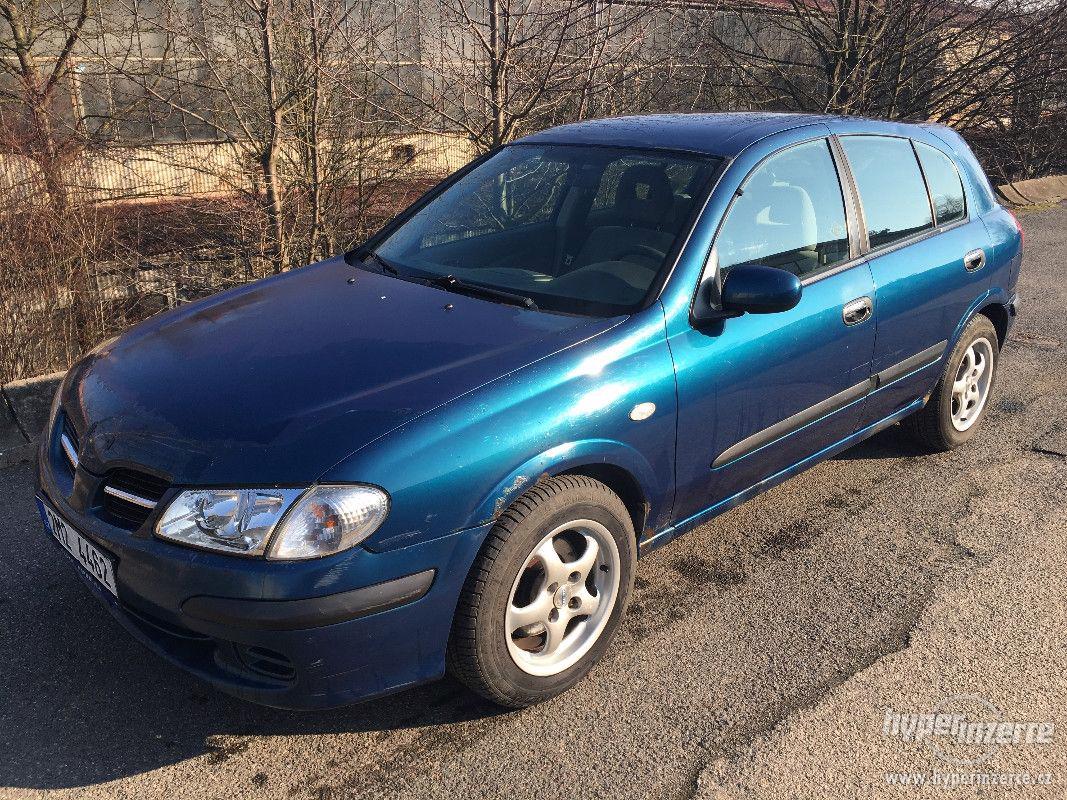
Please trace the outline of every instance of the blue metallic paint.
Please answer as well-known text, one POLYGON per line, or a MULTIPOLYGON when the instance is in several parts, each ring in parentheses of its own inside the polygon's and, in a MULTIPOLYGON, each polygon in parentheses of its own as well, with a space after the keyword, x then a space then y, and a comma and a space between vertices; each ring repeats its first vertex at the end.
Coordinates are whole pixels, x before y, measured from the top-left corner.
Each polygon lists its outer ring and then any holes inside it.
POLYGON ((658 304, 622 321, 607 331, 491 383, 463 403, 451 403, 359 451, 323 475, 323 481, 365 481, 388 487, 394 507, 386 526, 368 542, 371 549, 388 547, 488 521, 522 489, 544 474, 556 474, 585 464, 608 463, 625 469, 636 479, 651 507, 651 524, 666 524, 670 514, 673 486, 676 405, 674 367, 665 339, 662 312, 658 304), (628 420, 629 411, 641 401, 656 404, 656 414, 639 424, 628 420))
POLYGON ((715 327, 696 329, 690 323, 688 313, 695 287, 715 266, 705 264, 714 234, 743 179, 767 156, 787 146, 829 136, 826 125, 814 124, 788 130, 757 142, 733 160, 718 183, 662 298, 667 311, 667 332, 678 375, 679 409, 679 440, 676 518, 695 516, 715 498, 726 498, 856 430, 859 404, 853 404, 745 458, 712 471, 710 467, 720 453, 745 438, 869 377, 874 345, 874 326, 869 321, 848 329, 842 324, 841 307, 848 301, 873 292, 874 284, 863 263, 805 286, 800 302, 794 309, 778 314, 724 320, 715 327))
POLYGON ((826 116, 803 114, 738 112, 734 113, 654 115, 609 118, 565 125, 535 133, 522 140, 527 143, 609 145, 633 148, 678 150, 727 157, 732 157, 749 148, 753 143, 784 130, 825 121, 826 116))
POLYGON ((154 650, 228 692, 273 705, 319 707, 348 702, 439 677, 459 589, 496 515, 541 475, 609 466, 632 479, 648 509, 640 546, 643 553, 919 409, 939 369, 924 368, 715 470, 713 459, 742 439, 811 406, 942 339, 953 345, 971 315, 1008 304, 1019 271, 1018 233, 1009 215, 995 203, 962 140, 948 129, 801 115, 695 115, 591 122, 541 132, 527 141, 676 148, 724 156, 725 165, 657 300, 628 318, 596 320, 540 313, 465 297, 355 269, 333 259, 163 314, 93 353, 70 371, 61 389, 62 406, 82 432, 83 475, 71 484, 59 474, 55 436, 43 439, 39 471, 40 492, 83 533, 116 556, 119 600, 97 593, 124 625, 154 650), (811 139, 859 131, 903 135, 953 151, 964 175, 971 220, 890 253, 855 253, 848 267, 805 283, 799 305, 786 313, 725 319, 697 331, 689 314, 716 230, 737 188, 755 164, 782 147, 811 139), (322 560, 286 563, 231 557, 175 547, 142 531, 122 531, 94 516, 90 482, 111 467, 135 463, 180 485, 310 484, 316 481, 373 483, 390 492, 391 516, 366 545, 322 560), (194 595, 260 599, 308 599, 426 570, 438 570, 429 594, 409 605, 344 623, 304 631, 254 632, 193 620, 179 610, 194 595), (295 679, 271 682, 234 669, 224 656, 236 643, 270 648, 294 662, 295 679), (852 328, 841 325, 842 304, 862 295, 874 298, 874 317, 852 328), (976 275, 962 271, 961 254, 981 245, 989 261, 976 275), (646 401, 657 406, 652 418, 634 423, 627 414, 646 401))
POLYGON ((869 271, 862 264, 805 287, 799 304, 793 310, 772 315, 749 315, 725 321, 711 329, 684 328, 669 339, 677 370, 679 395, 678 514, 684 517, 697 512, 711 498, 728 496, 852 433, 859 422, 859 403, 854 403, 750 455, 713 470, 708 469, 722 451, 741 440, 869 378, 876 331, 870 320, 850 328, 843 324, 841 307, 852 299, 874 293, 869 271))
POLYGON ((756 265, 742 265, 731 270, 729 277, 722 284, 720 302, 725 310, 739 313, 776 313, 790 310, 798 304, 801 298, 802 288, 800 279, 790 271, 756 265))
POLYGON ((98 350, 77 365, 65 384, 63 405, 82 434, 82 461, 95 473, 120 461, 149 465, 178 485, 307 484, 354 450, 446 402, 612 325, 611 321, 540 313, 483 301, 357 269, 335 258, 159 315, 98 350))
MULTIPOLYGON (((985 228, 979 220, 972 220, 906 246, 870 258, 868 264, 877 286, 874 297, 877 338, 873 371, 878 372, 947 338, 946 333, 955 331, 960 320, 964 319, 973 298, 986 292, 991 274, 983 268, 971 274, 963 266, 964 253, 979 248, 989 251, 985 228)), ((929 391, 940 370, 934 365, 910 378, 876 390, 868 399, 863 414, 864 424, 879 419, 929 391)))
POLYGON ((910 404, 891 415, 811 454, 791 465, 772 474, 755 484, 720 500, 677 522, 641 543, 641 553, 645 554, 673 540, 751 498, 780 484, 808 468, 845 450, 894 424, 923 406, 923 398, 918 398, 910 404))

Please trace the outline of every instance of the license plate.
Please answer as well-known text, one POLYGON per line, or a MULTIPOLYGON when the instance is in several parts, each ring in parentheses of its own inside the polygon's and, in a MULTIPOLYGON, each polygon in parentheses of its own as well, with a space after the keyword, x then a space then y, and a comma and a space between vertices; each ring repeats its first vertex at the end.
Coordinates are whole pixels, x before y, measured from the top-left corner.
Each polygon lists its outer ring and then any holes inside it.
POLYGON ((118 596, 115 580, 113 559, 101 550, 78 532, 44 501, 38 498, 42 518, 45 526, 53 536, 79 563, 91 576, 114 596, 118 596))

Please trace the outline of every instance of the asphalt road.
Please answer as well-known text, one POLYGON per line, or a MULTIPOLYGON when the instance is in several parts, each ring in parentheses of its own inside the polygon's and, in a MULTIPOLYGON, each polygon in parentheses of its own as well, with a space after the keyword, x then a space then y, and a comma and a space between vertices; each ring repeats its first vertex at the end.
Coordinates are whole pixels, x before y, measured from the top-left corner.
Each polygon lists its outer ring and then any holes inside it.
MULTIPOLYGON (((1021 796, 1067 797, 1067 529, 1067 278, 1067 208, 1026 214, 1026 259, 1020 287, 1022 314, 1004 353, 990 416, 977 440, 950 455, 922 456, 892 429, 727 514, 642 561, 632 611, 609 657, 571 693, 533 709, 503 714, 449 681, 328 714, 280 712, 235 701, 169 667, 135 643, 110 619, 39 530, 27 466, 0 471, 0 796, 235 798, 497 797, 505 798, 676 797, 726 798, 915 796, 917 789, 888 786, 885 772, 1050 773, 1053 785, 1022 790, 1021 796), (886 709, 921 714, 958 695, 984 699, 1007 720, 1051 721, 1057 726, 1051 744, 1000 745, 984 763, 939 757, 928 742, 904 742, 883 732, 886 709)), ((1001 792, 971 787, 952 796, 984 796, 1001 792)))

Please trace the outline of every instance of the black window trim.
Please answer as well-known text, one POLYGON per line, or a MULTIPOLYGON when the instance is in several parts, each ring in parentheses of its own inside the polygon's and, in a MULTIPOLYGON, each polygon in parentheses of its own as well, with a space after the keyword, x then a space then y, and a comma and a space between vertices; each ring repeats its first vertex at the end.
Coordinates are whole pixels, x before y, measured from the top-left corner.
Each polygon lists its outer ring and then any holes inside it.
MULTIPOLYGON (((832 268, 810 276, 801 280, 802 286, 807 286, 854 268, 870 260, 969 223, 971 219, 971 203, 967 193, 967 186, 954 159, 940 148, 925 142, 920 142, 947 156, 960 178, 964 191, 965 217, 944 225, 937 224, 928 182, 915 146, 916 140, 902 135, 877 132, 860 132, 841 134, 826 132, 782 146, 760 159, 739 183, 741 189, 754 171, 770 158, 792 147, 822 139, 828 141, 845 201, 845 210, 850 242, 850 258, 832 268), (921 173, 931 210, 932 228, 877 248, 871 248, 861 200, 849 160, 840 139, 846 136, 875 136, 908 140, 921 173)), ((691 316, 701 287, 708 276, 709 266, 721 228, 740 193, 736 191, 732 197, 718 223, 690 302, 691 316)), ((724 175, 734 159, 724 159, 714 184, 724 175)), ((719 265, 714 263, 716 289, 721 292, 721 273, 719 265)), ((714 185, 705 198, 705 208, 710 202, 714 185)))
POLYGON ((931 228, 935 230, 938 226, 937 221, 937 214, 933 199, 931 188, 920 158, 919 153, 914 140, 908 139, 910 148, 919 170, 926 194, 931 217, 931 228))
POLYGON ((865 262, 869 244, 864 214, 851 166, 836 135, 832 133, 828 138, 845 201, 850 240, 850 258, 828 270, 809 276, 801 281, 802 286, 807 286, 855 267, 865 262))

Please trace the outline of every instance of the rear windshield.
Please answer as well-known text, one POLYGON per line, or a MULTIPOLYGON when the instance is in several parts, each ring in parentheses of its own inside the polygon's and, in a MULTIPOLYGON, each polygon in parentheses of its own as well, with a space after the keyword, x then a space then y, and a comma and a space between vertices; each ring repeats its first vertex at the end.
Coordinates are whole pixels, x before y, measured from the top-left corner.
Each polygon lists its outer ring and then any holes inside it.
POLYGON ((625 314, 639 308, 676 251, 691 224, 719 160, 713 157, 609 147, 517 145, 507 146, 435 197, 376 246, 376 255, 403 278, 422 279, 452 276, 461 282, 529 298, 542 310, 598 316, 625 314))

